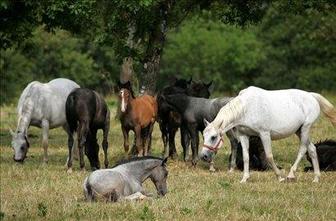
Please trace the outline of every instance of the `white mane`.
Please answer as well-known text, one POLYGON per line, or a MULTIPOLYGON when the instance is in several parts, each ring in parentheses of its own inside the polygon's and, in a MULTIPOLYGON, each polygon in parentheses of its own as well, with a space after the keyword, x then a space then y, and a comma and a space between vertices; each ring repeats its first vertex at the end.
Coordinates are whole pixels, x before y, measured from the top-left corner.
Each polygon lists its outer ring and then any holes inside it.
POLYGON ((221 130, 226 131, 230 129, 232 129, 227 127, 232 127, 234 126, 230 124, 241 116, 244 111, 244 108, 240 99, 238 95, 237 97, 233 99, 227 104, 223 107, 221 109, 214 120, 211 124, 209 124, 217 130, 221 130))

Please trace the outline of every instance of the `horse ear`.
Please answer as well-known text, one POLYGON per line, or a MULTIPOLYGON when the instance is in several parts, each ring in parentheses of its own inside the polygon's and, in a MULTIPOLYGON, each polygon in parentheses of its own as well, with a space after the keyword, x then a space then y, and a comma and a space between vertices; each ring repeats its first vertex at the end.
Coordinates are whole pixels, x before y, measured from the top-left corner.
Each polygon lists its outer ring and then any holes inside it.
POLYGON ((210 123, 204 118, 203 121, 206 128, 210 123))
POLYGON ((189 84, 191 84, 192 80, 192 75, 189 80, 189 81, 186 82, 189 84))
POLYGON ((205 82, 205 86, 208 88, 212 85, 213 81, 211 80, 207 85, 205 82))
POLYGON ((168 157, 166 157, 162 162, 162 166, 166 166, 167 164, 168 157))
POLYGON ((15 135, 15 132, 10 128, 9 127, 9 131, 12 137, 13 136, 15 135))

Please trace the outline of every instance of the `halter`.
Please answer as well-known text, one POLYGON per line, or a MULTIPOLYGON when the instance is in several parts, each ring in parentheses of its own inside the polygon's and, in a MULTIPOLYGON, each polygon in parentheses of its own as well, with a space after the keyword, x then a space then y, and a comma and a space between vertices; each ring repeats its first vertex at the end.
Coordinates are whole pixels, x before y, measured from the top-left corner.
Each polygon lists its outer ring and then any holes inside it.
POLYGON ((215 146, 211 146, 204 144, 203 143, 203 147, 204 147, 208 149, 213 152, 217 152, 218 148, 219 150, 220 143, 224 143, 223 139, 222 138, 221 136, 219 140, 215 146))

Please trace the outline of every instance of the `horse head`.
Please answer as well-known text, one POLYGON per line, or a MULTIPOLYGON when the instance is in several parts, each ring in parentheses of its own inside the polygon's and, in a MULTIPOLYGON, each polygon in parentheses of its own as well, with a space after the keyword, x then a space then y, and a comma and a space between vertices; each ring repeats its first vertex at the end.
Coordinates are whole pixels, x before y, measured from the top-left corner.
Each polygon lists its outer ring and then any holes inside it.
POLYGON ((14 155, 13 157, 14 161, 22 163, 26 157, 27 152, 30 145, 29 144, 26 133, 20 131, 14 132, 10 130, 12 137, 12 147, 14 150, 14 155))
POLYGON ((208 121, 204 119, 204 123, 206 127, 203 132, 204 142, 202 150, 199 156, 202 160, 209 162, 211 162, 218 149, 223 145, 223 141, 222 136, 219 131, 214 128, 208 121))
POLYGON ((122 113, 125 113, 127 110, 127 106, 129 102, 130 98, 130 96, 132 96, 130 91, 128 89, 124 88, 122 88, 119 92, 120 105, 120 109, 122 113))
POLYGON ((168 158, 165 158, 160 165, 154 168, 151 172, 150 176, 149 176, 152 181, 157 189, 158 195, 163 196, 167 193, 167 181, 168 171, 166 167, 167 159, 168 158))
POLYGON ((210 88, 212 84, 212 81, 208 83, 200 82, 195 82, 193 81, 190 86, 188 92, 188 94, 192 96, 197 97, 209 98, 210 96, 210 88))

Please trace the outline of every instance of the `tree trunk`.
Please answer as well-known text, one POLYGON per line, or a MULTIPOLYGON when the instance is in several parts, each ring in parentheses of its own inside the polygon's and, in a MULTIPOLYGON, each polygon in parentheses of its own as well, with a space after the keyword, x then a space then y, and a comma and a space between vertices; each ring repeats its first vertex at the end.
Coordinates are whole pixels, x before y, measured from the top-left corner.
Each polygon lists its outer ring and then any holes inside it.
POLYGON ((160 60, 164 44, 166 40, 167 25, 168 19, 168 12, 172 5, 174 1, 170 0, 166 0, 168 1, 162 3, 159 7, 157 12, 158 16, 158 21, 159 21, 153 29, 153 30, 150 34, 144 60, 143 61, 143 73, 140 80, 141 90, 145 91, 150 94, 155 94, 157 77, 160 67, 160 60))
POLYGON ((127 57, 123 59, 123 63, 121 67, 120 76, 120 82, 122 83, 126 83, 127 81, 131 81, 134 72, 133 69, 133 61, 132 57, 127 57))

